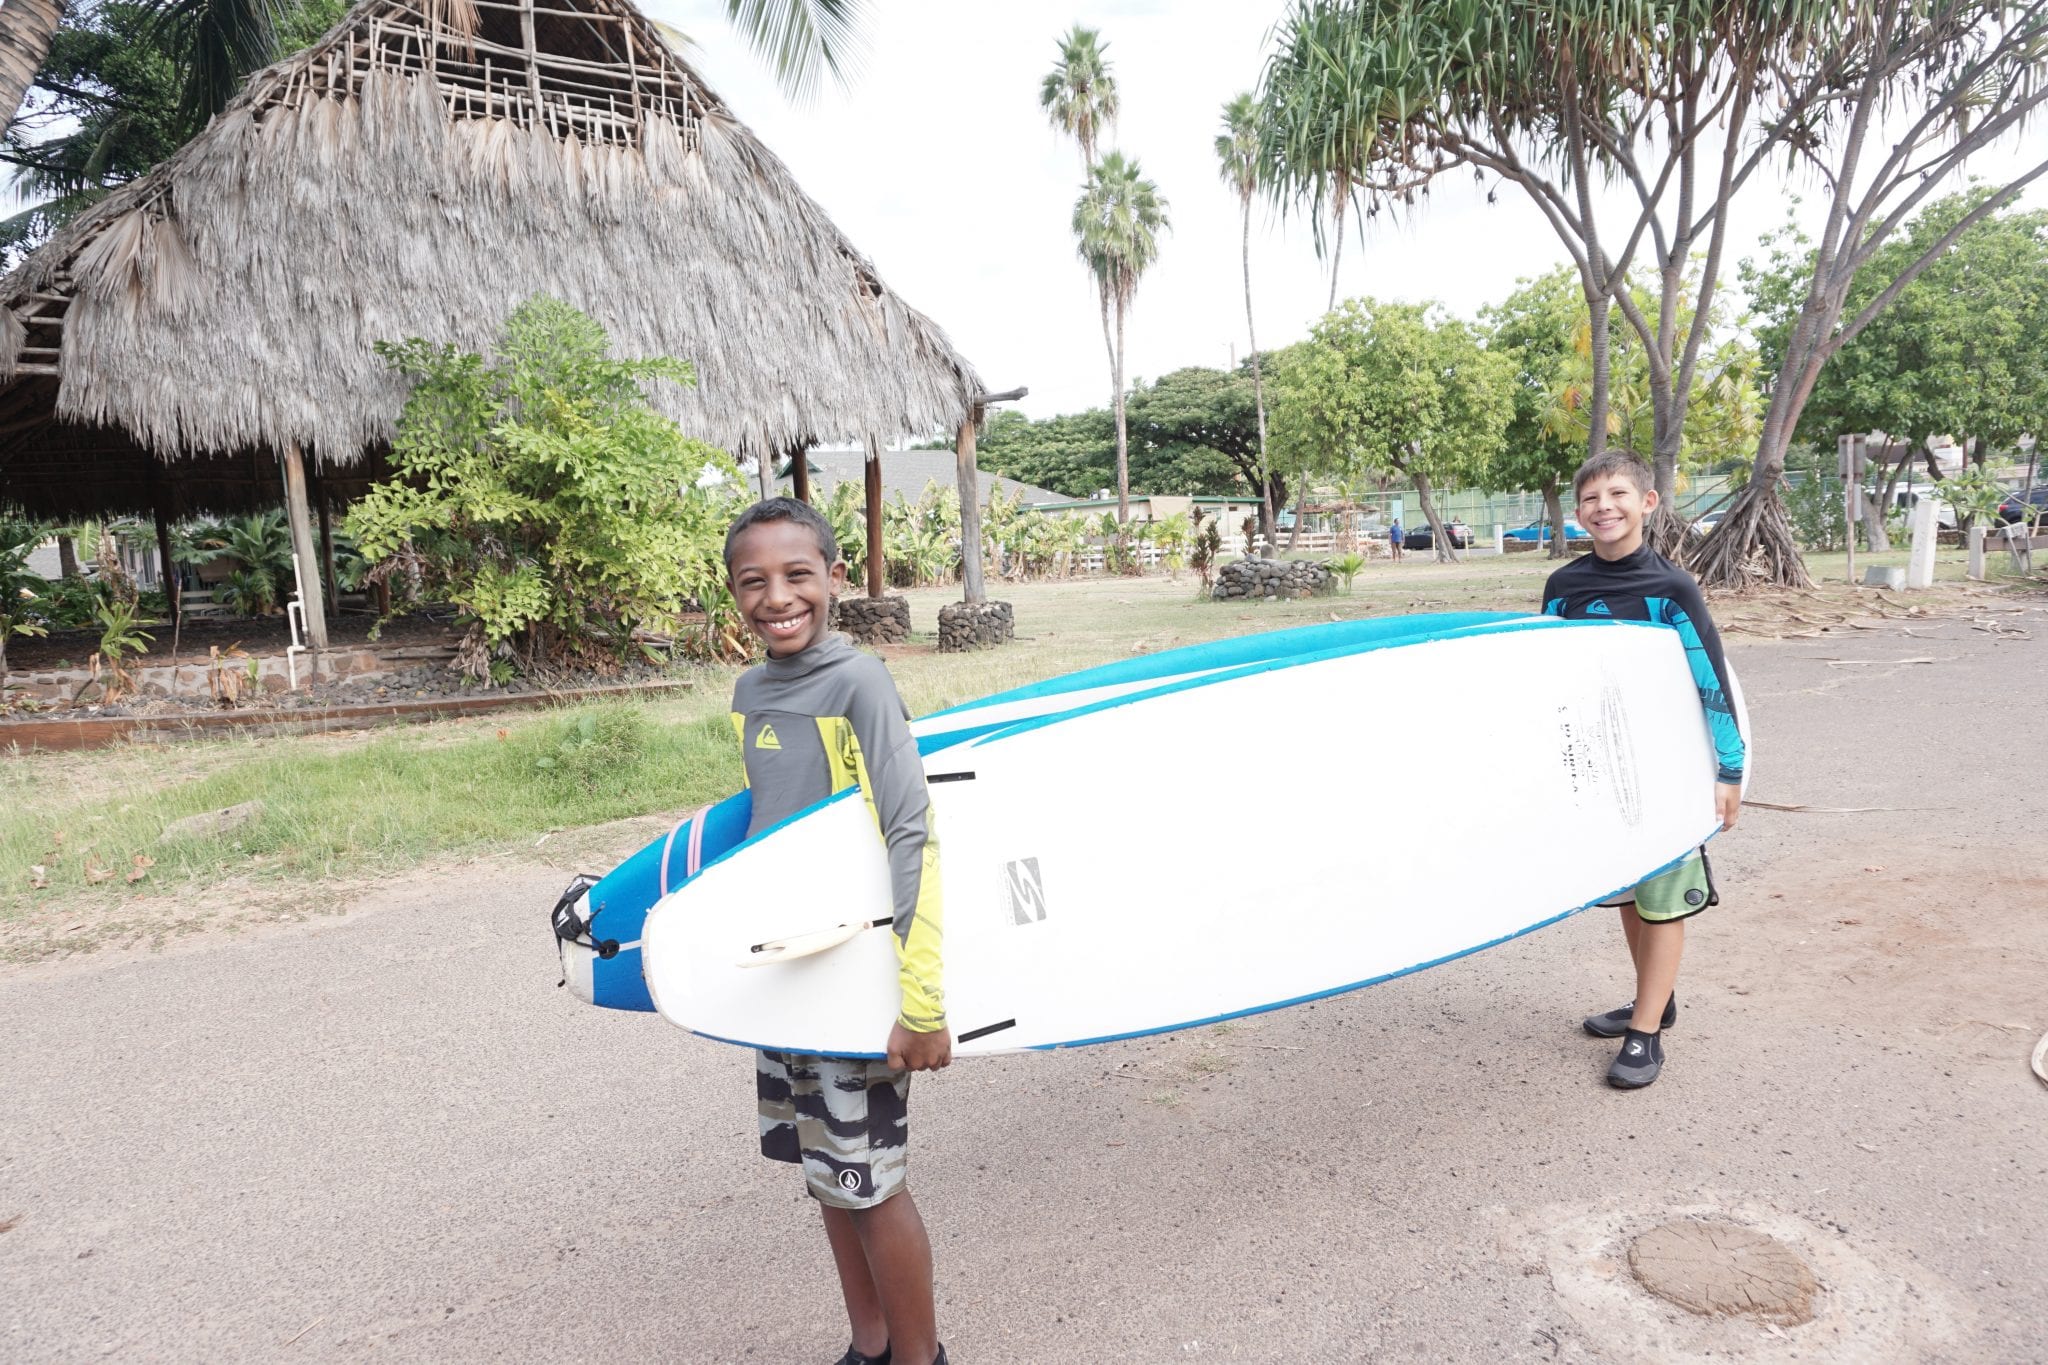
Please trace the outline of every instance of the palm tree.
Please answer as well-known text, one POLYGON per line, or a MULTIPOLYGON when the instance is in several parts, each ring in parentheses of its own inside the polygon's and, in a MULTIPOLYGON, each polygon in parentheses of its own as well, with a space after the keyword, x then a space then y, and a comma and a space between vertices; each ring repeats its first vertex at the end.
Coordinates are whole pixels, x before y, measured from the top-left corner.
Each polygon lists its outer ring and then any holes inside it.
POLYGON ((760 57, 769 62, 786 94, 800 101, 814 94, 821 71, 828 71, 843 87, 858 69, 863 38, 870 19, 868 0, 725 0, 728 20, 760 57))
POLYGON ((1159 236, 1168 229, 1167 206, 1154 183, 1144 178, 1136 160, 1111 152, 1093 167, 1072 216, 1078 252, 1095 277, 1104 308, 1115 313, 1115 338, 1112 351, 1119 523, 1128 523, 1129 486, 1124 364, 1125 323, 1140 276, 1157 258, 1159 236))
POLYGON ((7 0, 0 8, 0 107, 7 109, 7 121, 11 123, 33 81, 47 59, 50 47, 63 18, 63 0, 7 0))
POLYGON ((1254 96, 1246 92, 1223 106, 1223 131, 1214 142, 1222 180, 1239 194, 1242 212, 1241 243, 1250 359, 1254 381, 1259 443, 1263 531, 1269 548, 1275 541, 1275 510, 1266 446, 1266 416, 1264 408, 1261 359, 1256 342, 1249 261, 1249 223, 1252 200, 1260 182, 1260 143, 1259 108, 1254 96))
POLYGON ((1054 128, 1077 139, 1085 172, 1095 164, 1098 134, 1106 127, 1113 126, 1119 111, 1118 88, 1106 57, 1106 45, 1099 42, 1099 31, 1077 25, 1059 41, 1059 59, 1041 83, 1040 102, 1054 128))
MULTIPOLYGON (((1085 177, 1094 170, 1098 134, 1113 126, 1120 108, 1118 88, 1097 31, 1077 25, 1058 41, 1058 58, 1052 70, 1041 80, 1040 103, 1054 129, 1073 137, 1079 146, 1085 177)), ((1117 365, 1107 293, 1101 300, 1101 320, 1106 355, 1113 369, 1117 365)))

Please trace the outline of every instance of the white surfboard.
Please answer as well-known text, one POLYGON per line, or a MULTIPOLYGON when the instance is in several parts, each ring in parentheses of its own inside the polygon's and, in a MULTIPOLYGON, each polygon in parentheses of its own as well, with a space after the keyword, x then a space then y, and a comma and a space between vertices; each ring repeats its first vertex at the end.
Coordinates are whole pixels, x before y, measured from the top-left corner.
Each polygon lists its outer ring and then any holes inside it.
MULTIPOLYGON (((1498 943, 1609 896, 1677 860, 1714 833, 1711 745, 1679 636, 1656 626, 1532 619, 1415 642, 1185 676, 994 731, 926 755, 940 848, 946 1005, 960 1054, 1079 1045, 1193 1026, 1357 988, 1498 943), (1240 773, 1272 773, 1269 796, 1244 791, 1240 773)), ((897 1009, 886 856, 865 803, 850 791, 732 850, 653 908, 644 926, 643 965, 655 1008, 680 1026, 721 1041, 807 1053, 880 1056, 897 1009)))

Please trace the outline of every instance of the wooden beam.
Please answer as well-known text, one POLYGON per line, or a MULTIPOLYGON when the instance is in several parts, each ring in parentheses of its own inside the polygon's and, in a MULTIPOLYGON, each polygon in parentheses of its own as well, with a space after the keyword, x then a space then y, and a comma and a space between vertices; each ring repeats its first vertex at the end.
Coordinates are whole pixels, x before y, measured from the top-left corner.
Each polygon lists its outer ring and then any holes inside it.
POLYGON ((799 443, 793 448, 792 467, 793 494, 795 498, 807 504, 812 502, 808 462, 807 444, 799 443))
POLYGON ((297 562, 297 579, 309 645, 316 650, 327 649, 326 623, 319 563, 315 557, 305 469, 301 449, 295 442, 285 446, 279 458, 283 470, 290 537, 297 562))
POLYGON ((181 624, 181 586, 173 554, 169 521, 165 508, 160 467, 154 458, 149 458, 147 481, 159 552, 160 572, 174 633, 181 624))
POLYGON ((960 501, 963 601, 970 604, 986 603, 978 477, 976 466, 976 429, 981 413, 977 408, 959 426, 956 438, 956 477, 960 501))
MULTIPOLYGON (((321 476, 318 480, 317 510, 321 557, 324 574, 324 584, 334 588, 332 596, 336 599, 332 604, 332 614, 339 620, 338 590, 338 576, 336 570, 330 519, 330 505, 326 478, 321 476)), ((329 595, 323 593, 323 601, 329 595)))
POLYGON ((867 442, 867 458, 864 465, 867 529, 867 593, 872 598, 882 597, 885 581, 883 551, 883 491, 879 444, 876 438, 870 437, 867 442))

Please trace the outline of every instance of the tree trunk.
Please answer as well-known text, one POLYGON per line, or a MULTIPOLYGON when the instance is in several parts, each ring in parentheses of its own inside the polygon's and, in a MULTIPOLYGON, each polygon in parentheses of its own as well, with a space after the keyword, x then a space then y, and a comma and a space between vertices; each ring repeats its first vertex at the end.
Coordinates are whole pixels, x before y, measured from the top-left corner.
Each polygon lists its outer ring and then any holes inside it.
POLYGON ((1267 423, 1263 400, 1262 367, 1256 340, 1249 259, 1249 221, 1252 195, 1248 192, 1242 195, 1242 219, 1241 240, 1250 359, 1254 378, 1259 450, 1262 531, 1270 548, 1275 534, 1275 504, 1267 448, 1267 423))
POLYGON ((1645 521, 1645 538, 1659 553, 1676 562, 1682 562, 1691 545, 1700 539, 1689 521, 1678 513, 1675 498, 1666 501, 1661 495, 1659 505, 1645 521))
POLYGON ((60 0, 7 0, 0 8, 0 103, 4 103, 8 125, 12 122, 36 76, 48 58, 52 41, 62 21, 63 5, 60 0))
POLYGON ((1310 482, 1308 476, 1304 472, 1297 494, 1297 507, 1287 546, 1287 552, 1291 554, 1297 547, 1305 520, 1310 482))
POLYGON ((1569 554, 1560 484, 1555 477, 1544 479, 1541 490, 1551 533, 1548 558, 1565 558, 1569 554))
POLYGON ((1458 561, 1448 533, 1441 521, 1433 501, 1430 481, 1426 474, 1396 463, 1395 467, 1410 477, 1415 486, 1419 504, 1428 523, 1432 529, 1432 543, 1436 560, 1441 563, 1454 563, 1458 561))
POLYGON ((1589 357, 1592 374, 1591 391, 1588 404, 1588 441, 1587 456, 1589 460, 1603 454, 1607 446, 1611 380, 1610 311, 1605 296, 1595 299, 1588 291, 1589 321, 1589 357))
MULTIPOLYGON (((1116 333, 1114 360, 1117 498, 1118 504, 1117 520, 1121 528, 1127 527, 1129 519, 1129 490, 1127 428, 1124 386, 1124 368, 1125 306, 1122 298, 1117 298, 1115 311, 1116 333)), ((1127 532, 1120 528, 1118 540, 1123 540, 1127 532)))
POLYGON ((61 532, 56 538, 60 562, 60 577, 67 579, 82 578, 82 571, 73 535, 61 532))
POLYGON ((1277 510, 1287 505, 1289 491, 1285 477, 1277 472, 1270 472, 1264 486, 1264 509, 1267 519, 1262 531, 1265 538, 1266 557, 1272 557, 1278 549, 1277 510))
POLYGON ((1775 393, 1752 473, 1712 535, 1699 538, 1687 555, 1687 566, 1706 588, 1739 588, 1763 584, 1801 588, 1812 587, 1779 493, 1791 431, 1784 415, 1789 395, 1775 393))
POLYGON ((1862 522, 1868 550, 1875 554, 1889 553, 1892 549, 1885 520, 1885 511, 1888 501, 1881 503, 1877 499, 1865 497, 1862 504, 1862 522))
POLYGON ((1339 272, 1343 242, 1345 196, 1340 195, 1333 205, 1334 231, 1335 240, 1332 257, 1330 291, 1327 312, 1333 312, 1337 301, 1339 272))

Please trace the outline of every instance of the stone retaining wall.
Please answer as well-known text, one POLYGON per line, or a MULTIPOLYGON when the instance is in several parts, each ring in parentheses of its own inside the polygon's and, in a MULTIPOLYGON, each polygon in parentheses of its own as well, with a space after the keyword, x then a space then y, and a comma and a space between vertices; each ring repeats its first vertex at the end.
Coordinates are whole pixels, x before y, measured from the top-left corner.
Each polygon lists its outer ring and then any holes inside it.
MULTIPOLYGON (((452 649, 436 646, 379 650, 374 646, 332 648, 318 656, 318 681, 372 684, 382 678, 429 661, 444 661, 453 657, 452 649)), ((144 655, 130 665, 135 694, 142 697, 208 698, 211 694, 208 657, 183 656, 176 662, 150 662, 152 656, 144 655)), ((49 703, 69 703, 91 679, 90 668, 10 671, 6 679, 8 687, 49 703)), ((282 652, 228 660, 231 669, 244 677, 252 658, 257 670, 256 689, 273 694, 284 693, 289 687, 289 670, 282 652)), ((301 653, 296 662, 300 687, 313 680, 313 654, 301 653)))
POLYGON ((961 652, 998 646, 1014 640, 1014 618, 1012 604, 1005 602, 989 602, 977 604, 961 602, 942 606, 939 615, 938 648, 940 652, 961 652))
POLYGON ((1214 600, 1251 600, 1296 599, 1329 594, 1334 586, 1334 575, 1327 565, 1318 561, 1298 560, 1242 559, 1225 565, 1218 571, 1211 595, 1214 600))

